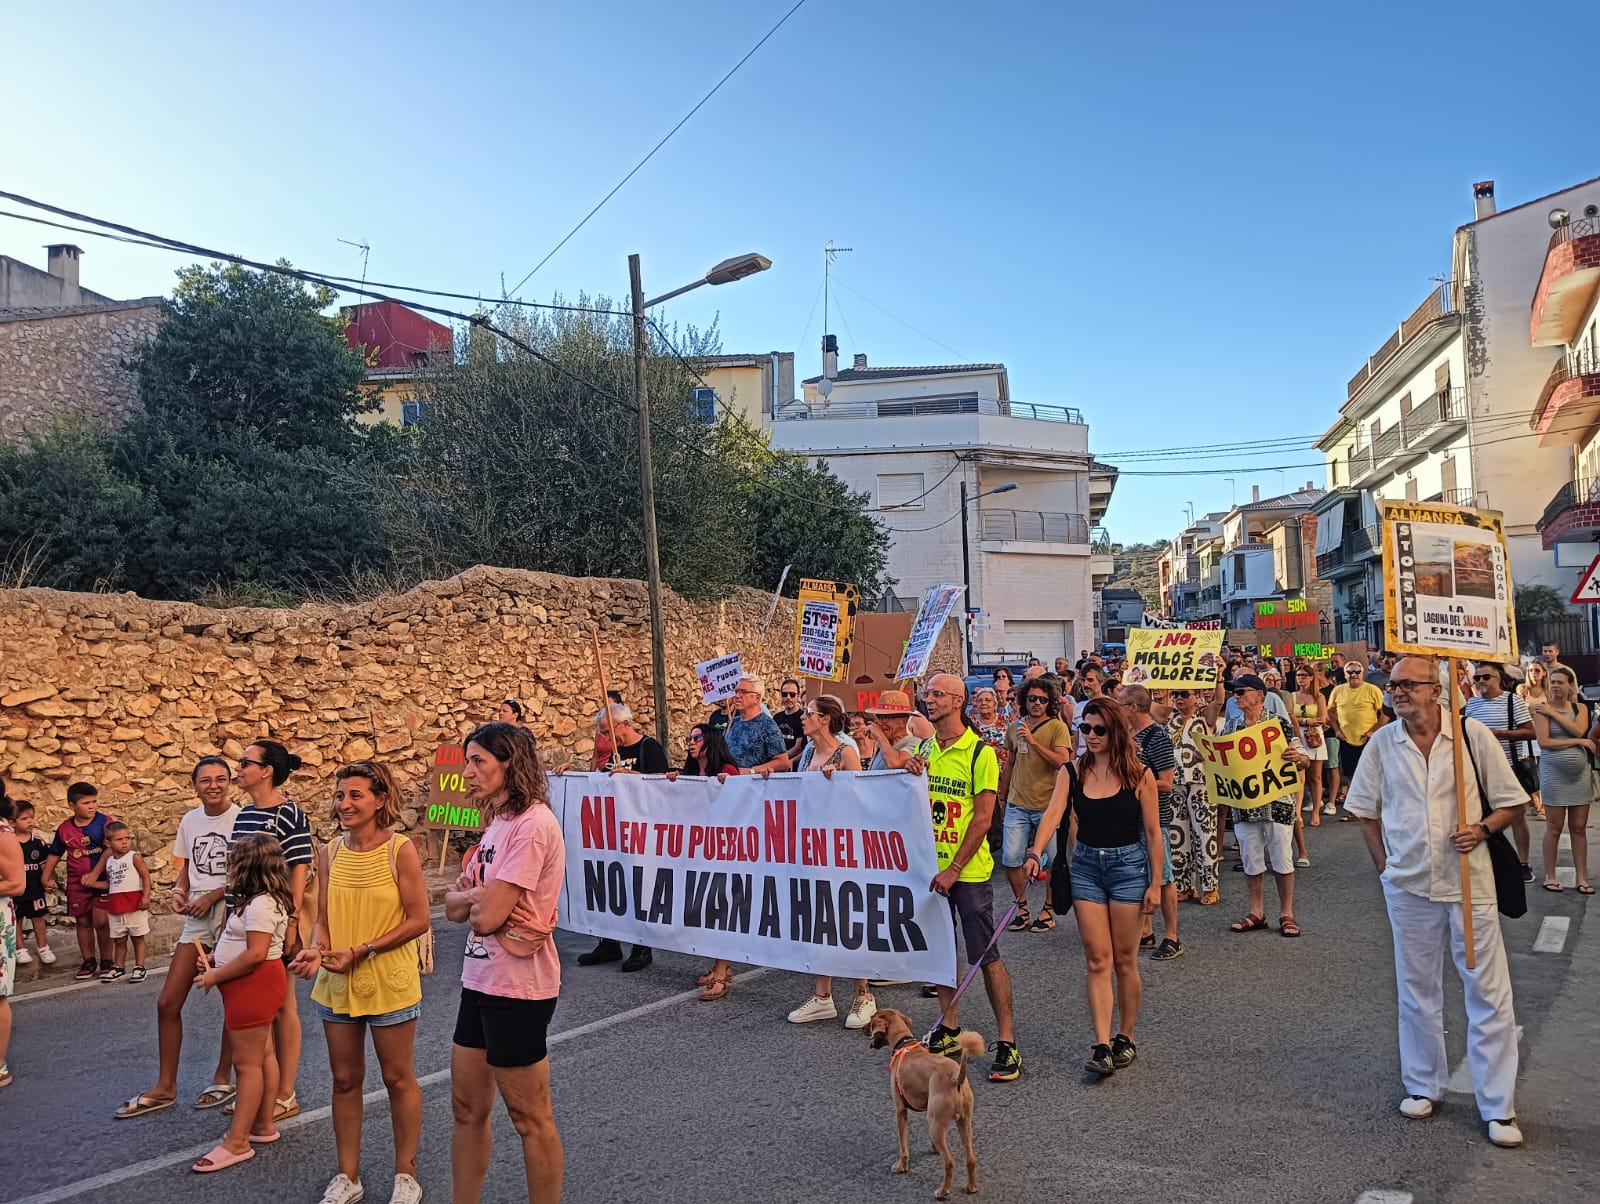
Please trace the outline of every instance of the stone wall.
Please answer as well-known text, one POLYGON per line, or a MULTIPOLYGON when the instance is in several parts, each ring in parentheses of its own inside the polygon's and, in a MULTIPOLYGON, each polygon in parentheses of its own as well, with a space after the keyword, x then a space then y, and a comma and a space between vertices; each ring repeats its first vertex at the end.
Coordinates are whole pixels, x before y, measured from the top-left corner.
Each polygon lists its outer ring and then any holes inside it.
MULTIPOLYGON (((41 831, 64 819, 67 784, 84 779, 100 787, 103 810, 129 822, 159 881, 171 880, 168 852, 181 813, 194 804, 187 775, 199 756, 220 753, 233 761, 254 738, 279 739, 306 762, 286 787, 324 836, 332 832, 331 780, 340 763, 375 756, 391 765, 414 802, 437 744, 460 739, 476 723, 492 718, 502 698, 518 698, 547 763, 587 762, 599 697, 589 631, 598 627, 609 688, 621 691, 645 729, 653 731, 647 601, 644 584, 477 567, 451 579, 356 606, 213 609, 122 594, 76 594, 37 589, 0 591, 0 764, 10 795, 39 805, 41 831)), ((733 650, 767 679, 771 696, 792 662, 793 603, 780 602, 764 653, 752 655, 770 597, 747 589, 721 602, 691 603, 669 593, 665 601, 672 759, 680 758, 686 728, 704 714, 692 663, 733 650)), ((957 645, 952 624, 942 637, 936 664, 954 665, 957 645)))
POLYGON ((59 416, 72 411, 82 412, 98 424, 119 424, 138 404, 136 375, 131 365, 144 345, 153 337, 162 317, 158 298, 140 301, 76 307, 65 310, 0 310, 0 438, 16 439, 26 431, 42 429, 59 416))

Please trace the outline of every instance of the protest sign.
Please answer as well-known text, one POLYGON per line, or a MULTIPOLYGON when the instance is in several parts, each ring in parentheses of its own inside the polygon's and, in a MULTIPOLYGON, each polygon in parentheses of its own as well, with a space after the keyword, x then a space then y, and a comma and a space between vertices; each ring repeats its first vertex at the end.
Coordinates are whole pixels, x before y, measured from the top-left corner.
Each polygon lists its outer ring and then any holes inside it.
POLYGON ((1295 794, 1301 787, 1300 769, 1284 757, 1288 739, 1278 719, 1269 719, 1222 737, 1197 733, 1196 738, 1210 781, 1210 797, 1213 803, 1245 808, 1259 807, 1274 800, 1295 794))
POLYGON ((1319 612, 1308 599, 1270 599, 1256 603, 1252 629, 1230 629, 1228 642, 1231 647, 1253 646, 1260 655, 1317 659, 1331 654, 1324 651, 1323 626, 1319 612))
POLYGON ((843 680, 850 665, 852 640, 857 604, 856 586, 822 580, 802 579, 798 595, 795 663, 800 675, 834 681, 843 680))
POLYGON ((927 779, 902 773, 835 773, 828 779, 819 774, 743 775, 720 783, 713 779, 568 774, 551 778, 551 804, 563 824, 567 872, 559 908, 560 926, 568 931, 762 966, 847 977, 887 977, 955 984, 955 934, 948 901, 928 889, 937 867, 927 779))
POLYGON ((744 675, 740 654, 734 653, 695 664, 695 671, 702 693, 703 702, 709 704, 731 697, 739 681, 744 675))
POLYGON ((1517 657, 1512 587, 1502 517, 1499 512, 1438 504, 1386 501, 1382 503, 1382 545, 1385 586, 1386 651, 1513 662, 1517 657))
POLYGON ((1221 656, 1222 631, 1141 629, 1134 628, 1127 631, 1127 651, 1129 664, 1122 677, 1124 684, 1138 684, 1153 689, 1173 689, 1209 688, 1216 683, 1221 656))
POLYGON ((965 586, 944 584, 932 586, 923 594, 911 633, 896 673, 897 680, 907 680, 925 677, 935 642, 942 627, 964 591, 965 586))
POLYGON ((465 751, 461 744, 439 745, 429 772, 427 801, 425 806, 424 823, 425 828, 448 831, 457 830, 481 832, 486 826, 476 805, 468 802, 466 783, 462 772, 465 766, 465 751))

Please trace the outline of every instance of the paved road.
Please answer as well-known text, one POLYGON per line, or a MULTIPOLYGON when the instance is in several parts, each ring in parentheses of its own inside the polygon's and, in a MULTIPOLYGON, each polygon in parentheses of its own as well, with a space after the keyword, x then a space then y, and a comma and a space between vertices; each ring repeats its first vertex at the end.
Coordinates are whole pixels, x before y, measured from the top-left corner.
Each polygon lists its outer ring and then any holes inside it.
MULTIPOLYGON (((1534 890, 1528 917, 1505 924, 1524 1038, 1519 1110, 1530 1145, 1520 1152, 1494 1150, 1481 1135, 1470 1094, 1455 1094, 1431 1122, 1400 1120, 1391 951, 1379 893, 1354 824, 1310 831, 1314 868, 1302 872, 1297 910, 1307 936, 1229 935, 1224 926, 1242 913, 1243 877, 1226 874, 1222 906, 1182 908, 1187 957, 1146 968, 1139 1064, 1107 1081, 1086 1081, 1081 952, 1070 919, 1049 935, 1005 937, 1026 1066, 1021 1081, 1000 1086, 975 1073, 981 1197, 993 1200, 1317 1201, 1384 1200, 1475 1202, 1600 1198, 1600 1094, 1593 1077, 1600 1060, 1600 933, 1587 933, 1584 899, 1534 890)), ((642 975, 574 965, 587 939, 561 934, 565 987, 553 1028, 553 1084, 567 1155, 566 1199, 577 1204, 719 1198, 814 1203, 928 1199, 938 1180, 914 1119, 912 1175, 888 1175, 896 1144, 883 1054, 837 1024, 787 1025, 781 1017, 804 996, 808 980, 790 972, 747 971, 728 1002, 702 1006, 686 989, 698 963, 668 954, 642 975)), ((116 1103, 152 1081, 156 979, 142 985, 89 986, 19 999, 11 1062, 18 1080, 0 1096, 0 1199, 29 1204, 67 1200, 316 1201, 333 1170, 326 1066, 319 1033, 310 1027, 299 1093, 307 1114, 285 1125, 286 1139, 248 1165, 208 1178, 185 1169, 216 1140, 221 1116, 180 1107, 126 1123, 110 1119, 116 1103)), ((448 1059, 460 945, 441 921, 439 970, 429 981, 417 1052, 427 1111, 420 1175, 430 1200, 448 1200, 448 1059)), ((186 1100, 204 1085, 221 1005, 195 997, 180 1085, 186 1100)), ((392 1165, 382 1092, 369 1106, 365 1160, 369 1199, 384 1201, 392 1165)), ((522 1199, 514 1134, 501 1116, 486 1200, 522 1199)), ((1463 1058, 1460 990, 1447 991, 1452 1066, 1463 1058)), ((879 993, 926 1025, 933 1014, 909 987, 879 993)), ((993 1018, 978 989, 962 1020, 993 1039, 993 1018)))

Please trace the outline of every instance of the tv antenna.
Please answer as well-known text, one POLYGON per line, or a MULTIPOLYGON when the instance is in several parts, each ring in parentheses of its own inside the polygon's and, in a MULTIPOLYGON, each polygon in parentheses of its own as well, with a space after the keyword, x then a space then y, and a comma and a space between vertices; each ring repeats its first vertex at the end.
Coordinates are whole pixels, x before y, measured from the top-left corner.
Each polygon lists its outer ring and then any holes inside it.
POLYGON ((852 252, 853 248, 835 246, 831 239, 824 248, 825 268, 824 291, 823 299, 824 305, 824 317, 823 330, 825 335, 829 333, 828 310, 829 276, 831 266, 839 254, 852 252))
POLYGON ((360 242, 339 238, 337 241, 355 248, 361 251, 363 262, 360 287, 358 291, 358 296, 365 297, 364 287, 370 253, 370 244, 364 237, 360 242))

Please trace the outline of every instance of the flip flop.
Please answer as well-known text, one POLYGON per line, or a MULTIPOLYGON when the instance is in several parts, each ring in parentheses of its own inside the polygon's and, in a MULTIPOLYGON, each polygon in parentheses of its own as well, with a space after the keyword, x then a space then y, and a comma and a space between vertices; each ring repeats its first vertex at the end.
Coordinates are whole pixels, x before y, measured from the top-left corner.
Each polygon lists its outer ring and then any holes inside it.
POLYGON ((1555 883, 1547 882, 1542 884, 1545 890, 1554 893, 1561 893, 1564 889, 1560 882, 1555 883))
POLYGON ((163 1099, 140 1094, 127 1100, 114 1114, 114 1119, 128 1119, 169 1108, 174 1105, 175 1099, 163 1099))
POLYGON ((1579 884, 1576 888, 1579 893, 1585 895, 1594 895, 1596 892, 1595 888, 1587 884, 1579 884))
POLYGON ((233 1153, 220 1143, 207 1154, 192 1165, 191 1169, 197 1173, 213 1173, 252 1159, 256 1152, 253 1147, 240 1154, 233 1153))
POLYGON ((212 1109, 225 1104, 232 1100, 236 1094, 236 1087, 231 1084, 212 1084, 200 1093, 193 1107, 198 1110, 212 1109))

